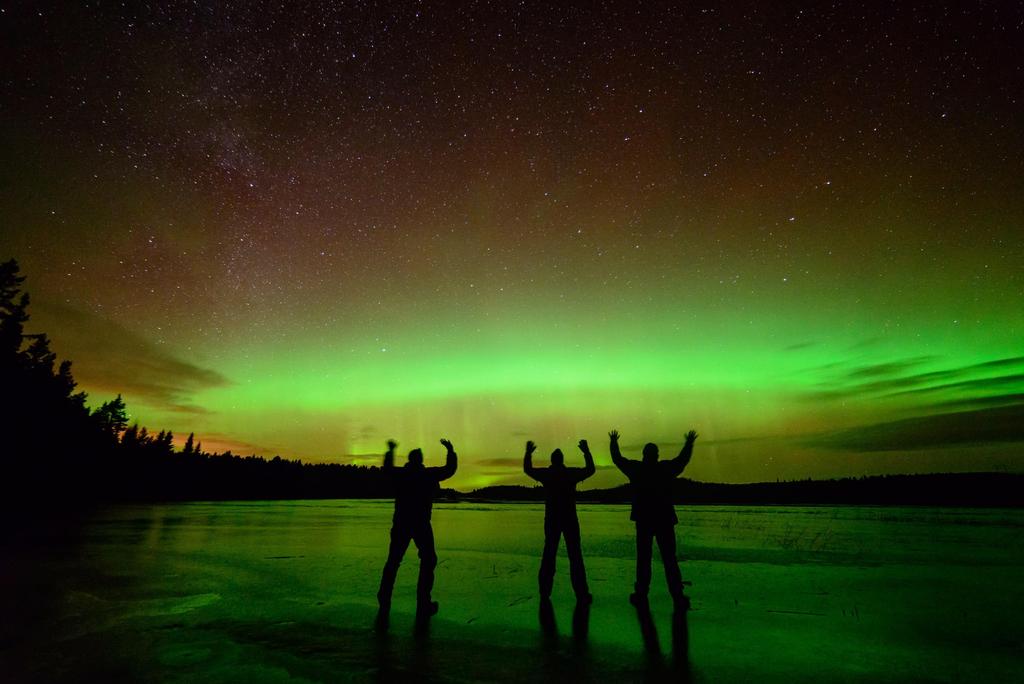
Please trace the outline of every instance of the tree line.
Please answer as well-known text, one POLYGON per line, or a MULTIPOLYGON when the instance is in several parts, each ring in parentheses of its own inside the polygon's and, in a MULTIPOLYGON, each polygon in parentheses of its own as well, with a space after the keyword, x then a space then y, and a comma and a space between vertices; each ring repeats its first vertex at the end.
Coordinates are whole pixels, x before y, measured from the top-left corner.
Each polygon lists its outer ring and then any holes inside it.
POLYGON ((296 460, 206 452, 191 433, 178 451, 171 430, 149 431, 147 427, 129 423, 127 408, 121 394, 90 411, 85 392, 77 391, 69 360, 58 361, 46 334, 25 332, 30 296, 21 290, 24 278, 15 259, 0 263, 0 465, 3 473, 3 504, 14 507, 34 502, 46 506, 76 505, 91 501, 246 499, 277 498, 384 498, 393 494, 379 467, 335 464, 311 464, 296 460))

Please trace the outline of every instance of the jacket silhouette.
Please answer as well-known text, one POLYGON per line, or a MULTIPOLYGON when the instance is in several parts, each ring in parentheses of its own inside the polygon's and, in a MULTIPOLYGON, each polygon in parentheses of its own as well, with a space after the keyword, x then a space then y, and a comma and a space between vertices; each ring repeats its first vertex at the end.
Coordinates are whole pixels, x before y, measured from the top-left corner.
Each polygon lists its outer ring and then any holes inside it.
POLYGON ((576 485, 594 474, 596 468, 586 440, 580 440, 579 447, 584 454, 585 468, 568 468, 564 466, 564 456, 559 448, 551 453, 551 466, 547 468, 537 468, 533 466, 532 455, 537 446, 531 441, 527 442, 524 457, 524 472, 543 485, 545 498, 544 545, 538 579, 541 598, 549 600, 553 585, 556 558, 560 537, 564 536, 570 567, 570 579, 578 601, 589 603, 592 599, 588 587, 581 548, 580 528, 576 511, 576 485))
POLYGON ((446 464, 441 467, 424 468, 422 451, 418 448, 410 451, 407 464, 400 468, 394 467, 394 450, 397 445, 394 441, 388 441, 388 449, 384 456, 383 471, 392 481, 395 493, 395 504, 388 557, 384 567, 377 597, 382 610, 389 609, 394 584, 400 564, 411 540, 416 544, 420 561, 417 589, 417 613, 429 615, 437 612, 438 604, 430 600, 437 561, 431 518, 433 500, 440 489, 440 482, 451 477, 457 470, 457 456, 450 441, 442 438, 441 442, 447 449, 446 464))
POLYGON ((637 563, 635 589, 629 600, 636 604, 646 602, 650 584, 653 540, 657 539, 669 591, 676 605, 682 608, 688 607, 689 602, 683 593, 683 586, 677 558, 674 526, 678 523, 672 496, 673 483, 690 461, 697 434, 692 430, 686 434, 685 444, 676 458, 666 461, 658 461, 658 447, 651 442, 644 446, 642 462, 624 458, 619 448, 617 431, 609 432, 612 461, 630 481, 632 490, 631 518, 636 524, 637 563))

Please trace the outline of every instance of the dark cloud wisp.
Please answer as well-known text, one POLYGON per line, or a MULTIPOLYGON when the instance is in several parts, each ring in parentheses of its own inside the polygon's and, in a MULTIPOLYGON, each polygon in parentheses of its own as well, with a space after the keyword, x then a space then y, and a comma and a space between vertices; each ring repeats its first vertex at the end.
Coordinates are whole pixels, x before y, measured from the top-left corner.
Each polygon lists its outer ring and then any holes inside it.
POLYGON ((204 413, 205 409, 192 403, 192 397, 197 391, 231 385, 230 381, 222 374, 178 358, 141 335, 100 316, 67 306, 48 302, 42 305, 33 304, 31 328, 46 330, 54 340, 54 346, 62 358, 69 358, 73 363, 73 372, 80 385, 87 390, 121 394, 130 399, 137 399, 165 410, 195 414, 204 413))

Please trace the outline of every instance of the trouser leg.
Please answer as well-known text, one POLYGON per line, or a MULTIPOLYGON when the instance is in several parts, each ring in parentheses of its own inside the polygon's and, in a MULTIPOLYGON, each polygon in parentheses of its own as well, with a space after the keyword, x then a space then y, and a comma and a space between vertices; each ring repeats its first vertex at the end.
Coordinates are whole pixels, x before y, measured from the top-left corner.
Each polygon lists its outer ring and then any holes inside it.
POLYGON ((665 526, 657 530, 657 540, 664 568, 665 576, 669 592, 674 598, 682 594, 682 580, 677 557, 677 547, 674 526, 665 526))
POLYGON ((428 522, 417 530, 413 538, 416 544, 420 561, 417 589, 417 600, 422 603, 430 601, 432 589, 434 582, 434 574, 437 563, 437 558, 433 533, 430 523, 428 522))
POLYGON ((408 530, 397 526, 393 526, 390 535, 391 536, 388 555, 382 574, 378 595, 378 599, 383 603, 390 602, 394 584, 400 564, 408 547, 411 537, 408 530))
POLYGON ((578 518, 574 517, 568 520, 563 530, 569 562, 571 583, 576 596, 583 596, 589 594, 585 568, 581 547, 581 536, 578 518))
POLYGON ((636 543, 637 551, 635 592, 639 595, 644 596, 648 594, 651 578, 651 571, 653 532, 648 526, 638 523, 636 527, 636 543))
POLYGON ((557 551, 562 528, 554 521, 545 520, 544 529, 545 537, 540 568, 538 576, 539 592, 542 597, 549 597, 552 591, 555 569, 557 551))

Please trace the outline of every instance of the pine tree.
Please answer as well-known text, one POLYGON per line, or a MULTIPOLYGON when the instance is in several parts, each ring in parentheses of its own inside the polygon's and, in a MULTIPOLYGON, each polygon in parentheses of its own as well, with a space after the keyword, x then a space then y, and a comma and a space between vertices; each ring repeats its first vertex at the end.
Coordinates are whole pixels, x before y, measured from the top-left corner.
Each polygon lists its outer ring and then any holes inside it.
POLYGON ((138 446, 139 440, 139 428, 138 423, 135 423, 125 430, 121 438, 121 444, 124 449, 133 450, 138 446))
POLYGON ((27 308, 29 304, 29 293, 22 293, 19 299, 20 286, 26 278, 18 275, 19 267, 16 261, 12 259, 6 262, 0 263, 0 354, 4 360, 12 359, 19 353, 23 340, 23 325, 28 319, 27 308))
POLYGON ((162 439, 158 439, 157 445, 158 449, 161 453, 169 455, 173 453, 173 435, 172 431, 168 430, 162 433, 162 439))
POLYGON ((116 438, 120 437, 121 433, 127 428, 127 415, 126 406, 120 394, 118 394, 116 398, 104 403, 92 414, 102 429, 108 434, 116 438))
POLYGON ((81 479, 95 476, 98 466, 94 458, 103 451, 102 431, 86 409, 84 392, 74 393, 76 386, 69 361, 58 363, 47 335, 40 333, 25 333, 30 295, 20 290, 25 278, 20 275, 17 261, 0 262, 0 434, 5 435, 5 478, 12 490, 5 498, 33 500, 44 486, 50 494, 80 496, 90 488, 81 479))

